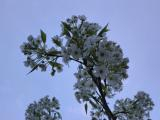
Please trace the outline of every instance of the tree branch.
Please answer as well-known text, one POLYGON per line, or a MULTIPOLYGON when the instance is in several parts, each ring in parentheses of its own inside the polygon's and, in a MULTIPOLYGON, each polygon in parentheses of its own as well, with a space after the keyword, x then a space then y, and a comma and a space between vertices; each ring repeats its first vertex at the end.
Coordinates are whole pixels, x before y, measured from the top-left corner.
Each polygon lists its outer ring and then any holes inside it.
POLYGON ((88 72, 91 76, 98 89, 100 93, 101 97, 102 106, 105 111, 106 115, 108 116, 109 120, 116 120, 116 118, 110 109, 106 101, 105 96, 105 95, 102 90, 102 84, 100 78, 96 78, 93 74, 92 69, 88 70, 88 72))

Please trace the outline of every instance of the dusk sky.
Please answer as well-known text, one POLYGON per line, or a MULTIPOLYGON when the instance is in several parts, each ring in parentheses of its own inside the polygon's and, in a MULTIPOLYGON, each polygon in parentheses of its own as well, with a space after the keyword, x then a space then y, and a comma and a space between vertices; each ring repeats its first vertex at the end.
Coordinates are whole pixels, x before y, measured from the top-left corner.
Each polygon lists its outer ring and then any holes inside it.
POLYGON ((73 15, 86 15, 89 21, 96 22, 103 26, 108 23, 109 23, 110 32, 108 34, 108 38, 118 43, 124 51, 124 56, 129 58, 130 61, 128 70, 129 78, 125 80, 123 92, 117 94, 116 98, 123 98, 128 97, 132 98, 138 91, 144 91, 149 93, 155 104, 154 110, 150 113, 153 120, 159 120, 160 116, 160 0, 0 0, 0 67, 1 65, 0 74, 0 120, 24 120, 25 116, 24 114, 26 109, 29 104, 36 100, 38 100, 45 95, 54 96, 59 100, 61 107, 61 113, 64 120, 89 120, 85 113, 85 111, 82 104, 78 104, 74 96, 73 84, 75 83, 76 79, 73 74, 77 69, 75 63, 71 63, 69 67, 65 66, 63 72, 57 74, 53 77, 50 76, 50 71, 44 72, 36 71, 28 75, 25 75, 31 70, 23 66, 23 61, 25 60, 25 56, 21 52, 20 45, 27 40, 27 36, 31 34, 36 37, 39 33, 40 29, 42 29, 46 32, 49 45, 50 46, 51 37, 61 32, 60 22, 73 15))

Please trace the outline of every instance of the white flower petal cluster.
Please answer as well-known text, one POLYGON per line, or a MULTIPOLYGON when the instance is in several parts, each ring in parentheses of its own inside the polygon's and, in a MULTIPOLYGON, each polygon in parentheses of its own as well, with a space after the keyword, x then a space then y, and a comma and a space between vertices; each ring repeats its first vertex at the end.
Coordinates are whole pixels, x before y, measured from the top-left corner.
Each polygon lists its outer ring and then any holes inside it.
POLYGON ((93 73, 95 73, 95 77, 99 78, 102 80, 106 80, 106 82, 110 88, 110 90, 113 89, 113 91, 121 91, 122 89, 122 80, 127 78, 128 77, 127 72, 128 67, 127 65, 129 61, 128 58, 124 58, 122 50, 119 45, 118 45, 114 42, 108 40, 104 33, 108 28, 106 27, 101 30, 100 31, 101 27, 96 23, 90 23, 85 20, 87 19, 82 19, 85 17, 79 17, 73 16, 70 18, 68 18, 66 22, 62 22, 62 35, 65 36, 66 40, 67 40, 65 45, 61 47, 63 59, 64 63, 68 63, 69 59, 72 58, 78 60, 82 63, 84 63, 87 68, 93 68, 93 73))
POLYGON ((90 114, 92 118, 92 120, 107 120, 105 114, 104 114, 102 106, 98 104, 94 104, 94 106, 91 111, 90 114))
POLYGON ((62 57, 63 62, 67 65, 70 60, 74 60, 77 61, 82 64, 88 69, 92 69, 92 72, 96 74, 94 76, 101 80, 106 80, 106 82, 110 88, 109 89, 114 91, 118 91, 122 90, 122 79, 126 79, 128 77, 127 73, 128 65, 127 67, 128 62, 128 58, 123 58, 123 53, 119 45, 118 45, 114 42, 108 40, 104 33, 105 33, 109 30, 108 29, 105 25, 105 27, 101 29, 100 25, 96 23, 91 23, 87 21, 85 16, 81 15, 83 16, 71 16, 73 17, 67 19, 67 21, 62 22, 62 32, 61 36, 55 36, 52 38, 53 42, 57 47, 57 48, 52 47, 51 49, 47 49, 46 44, 42 44, 42 36, 38 36, 37 38, 32 37, 34 36, 29 36, 28 39, 28 43, 24 43, 21 47, 23 53, 28 56, 27 62, 26 60, 25 62, 25 66, 29 66, 33 69, 41 68, 42 71, 45 71, 47 67, 48 63, 47 62, 52 66, 52 73, 54 73, 54 68, 56 64, 51 61, 57 62, 58 57, 62 57), (63 36, 67 40, 62 42, 63 36))
POLYGON ((102 79, 106 79, 108 74, 109 74, 109 72, 106 66, 105 65, 101 65, 99 66, 95 66, 94 71, 95 69, 95 75, 96 77, 100 77, 102 79))
MULTIPOLYGON (((43 57, 42 53, 43 54, 44 54, 46 50, 47 46, 46 45, 42 43, 42 38, 39 34, 38 37, 35 38, 31 35, 29 35, 27 39, 29 41, 24 43, 20 46, 22 52, 27 56, 27 60, 25 62, 24 60, 24 65, 27 67, 31 67, 32 69, 36 69, 40 68, 42 72, 43 71, 46 71, 47 67, 46 65, 46 61, 43 60, 41 61, 37 64, 37 61, 34 59, 42 59, 43 57)), ((53 48, 52 48, 48 50, 48 52, 51 51, 53 51, 53 48)))
POLYGON ((50 100, 48 96, 43 97, 45 98, 41 98, 39 102, 35 102, 29 105, 26 111, 25 115, 25 119, 28 120, 61 120, 61 116, 59 112, 58 113, 59 107, 59 105, 58 100, 54 97, 51 99, 50 100))
POLYGON ((87 72, 87 71, 83 69, 79 69, 78 73, 75 73, 76 79, 77 77, 77 82, 75 83, 74 88, 76 90, 75 95, 76 99, 77 97, 78 102, 81 102, 82 99, 83 103, 85 101, 89 101, 89 98, 94 95, 96 90, 96 86, 92 80, 90 76, 87 72))
MULTIPOLYGON (((78 91, 84 91, 80 86, 84 83, 92 82, 94 84, 93 78, 99 80, 105 86, 106 96, 110 97, 114 95, 114 92, 121 91, 123 86, 122 80, 128 77, 127 73, 128 65, 127 65, 129 61, 128 58, 124 58, 122 50, 115 42, 111 41, 106 37, 106 33, 108 29, 106 25, 103 29, 98 23, 92 23, 88 22, 86 17, 82 15, 83 16, 73 16, 62 22, 61 26, 62 30, 61 36, 55 36, 51 39, 56 46, 56 48, 52 47, 51 49, 47 49, 46 45, 42 39, 42 35, 36 38, 34 38, 31 36, 28 37, 28 43, 24 43, 21 47, 24 54, 28 56, 27 62, 26 60, 24 65, 31 67, 32 71, 38 68, 41 68, 41 71, 45 71, 47 69, 47 65, 51 65, 52 69, 51 75, 54 75, 56 66, 57 71, 61 71, 62 64, 58 63, 58 58, 62 58, 62 60, 66 65, 72 60, 80 63, 83 67, 82 71, 86 71, 89 77, 85 75, 81 76, 79 71, 76 76, 82 77, 84 79, 79 79, 75 86, 78 91), (89 74, 93 72, 93 75, 89 74)), ((82 93, 89 93, 87 92, 79 92, 82 93)), ((83 94, 79 94, 79 95, 85 95, 83 94)))
POLYGON ((71 44, 70 48, 69 48, 71 52, 71 56, 76 59, 78 59, 82 57, 81 49, 80 48, 79 49, 77 45, 73 44, 71 44))
POLYGON ((70 58, 70 54, 69 50, 64 47, 63 46, 61 50, 61 54, 63 57, 63 62, 67 64, 69 62, 70 58))
POLYGON ((30 50, 33 49, 39 48, 43 48, 46 47, 41 44, 42 43, 42 39, 40 35, 39 36, 35 38, 31 35, 29 35, 27 39, 28 41, 29 42, 24 42, 20 47, 22 52, 26 55, 31 55, 32 54, 30 50))
POLYGON ((147 94, 142 91, 141 91, 139 92, 135 95, 135 96, 133 100, 129 99, 129 98, 118 100, 116 101, 115 106, 115 110, 114 112, 117 117, 118 120, 143 120, 150 119, 150 115, 149 113, 153 108, 154 105, 151 99, 148 94, 147 94))
POLYGON ((82 15, 79 15, 78 17, 81 21, 85 21, 86 20, 86 16, 82 15))

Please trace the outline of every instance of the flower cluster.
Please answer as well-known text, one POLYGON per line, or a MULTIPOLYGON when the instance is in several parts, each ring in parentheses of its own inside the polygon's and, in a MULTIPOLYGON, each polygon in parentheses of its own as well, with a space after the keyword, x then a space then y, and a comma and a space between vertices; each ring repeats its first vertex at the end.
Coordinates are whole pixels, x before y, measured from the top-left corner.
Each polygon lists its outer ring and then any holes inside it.
POLYGON ((128 58, 123 58, 123 54, 122 50, 119 45, 112 41, 109 41, 105 35, 107 34, 105 34, 108 30, 107 26, 105 26, 102 30, 101 27, 96 23, 90 23, 86 21, 86 18, 81 20, 81 16, 72 16, 72 18, 67 20, 66 22, 62 22, 62 35, 65 36, 66 40, 67 40, 65 45, 62 48, 63 61, 67 64, 70 59, 68 58, 71 58, 80 61, 87 69, 89 68, 93 69, 92 72, 94 73, 95 77, 99 78, 102 80, 106 80, 107 84, 111 88, 115 91, 120 91, 122 88, 122 81, 120 80, 127 78, 127 71, 128 67, 127 65, 129 61, 128 58))
MULTIPOLYGON (((58 63, 57 61, 58 57, 54 55, 56 55, 60 52, 55 49, 55 47, 51 47, 50 49, 47 48, 46 41, 46 35, 41 29, 41 34, 34 38, 32 35, 29 35, 27 41, 29 42, 25 42, 20 46, 21 50, 27 57, 26 61, 24 61, 24 65, 27 67, 30 67, 32 70, 28 73, 35 71, 33 70, 37 70, 39 67, 41 70, 42 71, 46 71, 48 65, 50 65, 52 68, 51 75, 54 75, 55 71, 61 71, 62 69, 62 64, 58 63)), ((59 36, 58 38, 57 36, 53 38, 53 42, 57 43, 57 45, 62 44, 59 41, 59 36)))
POLYGON ((45 54, 46 48, 46 44, 45 46, 42 42, 42 39, 40 35, 36 38, 35 38, 31 35, 29 35, 27 40, 29 41, 27 42, 26 42, 21 45, 21 49, 24 54, 25 55, 27 56, 27 60, 25 62, 24 60, 24 65, 27 67, 32 67, 30 68, 34 69, 32 68, 37 69, 38 67, 41 68, 41 71, 46 71, 46 64, 44 60, 43 60, 37 64, 38 60, 37 61, 34 59, 42 59, 43 57, 44 52, 45 54), (32 56, 35 55, 35 57, 32 56))
POLYGON ((84 101, 82 102, 89 101, 91 97, 95 94, 96 90, 96 86, 91 77, 86 70, 81 67, 83 66, 80 66, 78 72, 79 73, 75 73, 76 79, 77 77, 77 82, 75 83, 74 88, 76 90, 75 95, 79 103, 80 102, 81 102, 82 99, 84 101))
POLYGON ((93 106, 92 109, 90 113, 92 118, 92 120, 107 120, 102 108, 102 106, 97 104, 94 104, 94 108, 93 106))
POLYGON ((39 102, 35 102, 29 105, 26 111, 25 115, 25 119, 28 120, 60 120, 62 119, 60 113, 58 111, 60 107, 59 106, 58 100, 54 97, 51 99, 50 100, 48 96, 43 97, 45 98, 41 98, 39 102))
POLYGON ((139 92, 135 95, 133 100, 129 99, 129 98, 118 100, 116 101, 115 106, 115 110, 114 112, 118 119, 119 120, 145 120, 150 118, 150 114, 149 113, 153 108, 154 105, 151 99, 148 94, 145 93, 141 91, 139 92))
POLYGON ((62 58, 63 62, 67 64, 71 59, 83 65, 84 69, 91 70, 94 75, 97 79, 104 80, 108 87, 107 86, 108 91, 122 91, 122 80, 128 77, 127 73, 128 65, 127 65, 129 61, 128 58, 124 58, 122 50, 119 45, 112 41, 108 40, 106 36, 106 32, 108 32, 108 24, 103 29, 98 23, 91 23, 87 21, 86 17, 82 15, 83 16, 73 16, 65 21, 61 23, 62 29, 61 36, 54 36, 52 39, 53 43, 58 47, 52 47, 51 49, 47 49, 45 42, 46 42, 46 35, 42 30, 40 37, 34 38, 31 36, 28 37, 28 42, 23 44, 21 47, 22 51, 27 57, 27 61, 25 61, 25 66, 30 66, 32 69, 32 71, 40 67, 42 71, 46 71, 47 65, 52 65, 52 70, 51 74, 54 75, 56 66, 57 71, 62 71, 62 64, 58 63, 57 60, 58 58, 62 58), (65 39, 62 43, 62 41, 65 37, 65 39))

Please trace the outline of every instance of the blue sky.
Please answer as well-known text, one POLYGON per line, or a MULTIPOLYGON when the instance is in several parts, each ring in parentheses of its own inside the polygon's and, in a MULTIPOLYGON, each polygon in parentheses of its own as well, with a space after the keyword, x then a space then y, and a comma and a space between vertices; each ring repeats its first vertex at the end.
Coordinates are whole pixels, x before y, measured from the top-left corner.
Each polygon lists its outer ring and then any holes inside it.
POLYGON ((23 62, 25 58, 21 52, 19 47, 26 39, 29 34, 36 36, 39 34, 39 30, 42 29, 47 33, 49 41, 52 36, 60 33, 60 21, 61 21, 72 15, 79 15, 83 14, 87 16, 89 21, 97 22, 101 25, 109 24, 110 31, 107 36, 112 40, 118 42, 124 51, 125 56, 129 57, 130 61, 129 65, 130 67, 128 72, 129 76, 124 85, 124 90, 116 98, 128 97, 132 97, 137 91, 142 90, 150 94, 155 104, 154 110, 151 112, 152 120, 158 120, 160 117, 160 96, 159 92, 160 78, 160 55, 158 51, 160 51, 160 30, 159 32, 160 24, 160 1, 158 0, 78 0, 5 0, 0 0, 0 56, 0 67, 1 65, 0 74, 0 119, 7 120, 23 120, 25 110, 28 104, 46 95, 55 96, 59 99, 61 106, 61 110, 64 120, 87 120, 83 106, 77 103, 74 96, 73 86, 75 79, 73 73, 77 70, 74 63, 70 64, 70 67, 65 67, 63 72, 52 78, 48 72, 43 73, 39 71, 34 72, 29 75, 25 74, 30 70, 24 67, 23 62))

